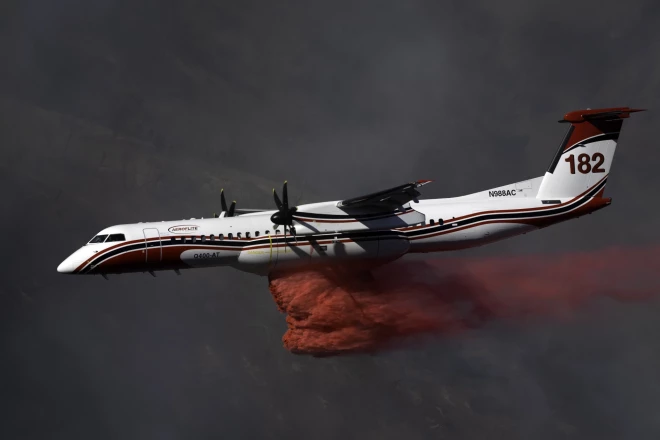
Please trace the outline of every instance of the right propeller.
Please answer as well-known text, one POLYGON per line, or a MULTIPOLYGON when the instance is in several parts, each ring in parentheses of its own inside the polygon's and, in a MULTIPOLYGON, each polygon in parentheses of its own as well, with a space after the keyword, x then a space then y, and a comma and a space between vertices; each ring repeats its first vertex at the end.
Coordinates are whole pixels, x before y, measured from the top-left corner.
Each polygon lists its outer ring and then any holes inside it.
POLYGON ((295 230, 293 224, 293 216, 297 211, 298 207, 289 207, 288 200, 287 181, 283 183, 282 199, 281 201, 274 188, 273 191, 273 195, 278 211, 271 216, 271 220, 274 224, 288 226, 294 236, 295 234, 295 230))

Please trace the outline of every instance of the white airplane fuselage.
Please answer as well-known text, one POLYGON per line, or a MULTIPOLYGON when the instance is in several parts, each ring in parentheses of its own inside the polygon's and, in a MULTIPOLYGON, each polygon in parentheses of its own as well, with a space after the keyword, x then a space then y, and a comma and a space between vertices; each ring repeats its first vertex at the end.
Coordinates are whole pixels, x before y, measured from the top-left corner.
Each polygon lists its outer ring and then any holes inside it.
POLYGON ((424 253, 463 249, 478 246, 532 231, 545 226, 589 213, 608 205, 611 200, 595 196, 601 187, 595 188, 578 197, 542 201, 535 197, 542 177, 468 196, 446 199, 421 200, 409 204, 404 212, 373 216, 357 220, 338 212, 337 201, 298 206, 300 212, 337 212, 335 218, 296 216, 294 220, 295 236, 283 227, 272 223, 270 219, 275 210, 232 217, 181 220, 118 225, 101 230, 96 236, 122 235, 126 239, 118 242, 88 243, 68 257, 58 268, 60 273, 105 274, 226 266, 265 276, 276 270, 292 270, 320 265, 343 264, 355 262, 378 265, 392 261, 408 253, 424 253))
POLYGON ((342 265, 348 267, 380 265, 397 259, 408 253, 426 253, 470 248, 525 233, 592 212, 609 205, 611 200, 603 195, 623 121, 639 109, 619 108, 577 110, 566 114, 561 122, 569 123, 569 129, 547 172, 543 176, 460 197, 442 199, 418 200, 416 189, 429 181, 420 181, 361 197, 345 200, 302 205, 289 210, 285 192, 284 204, 274 195, 278 210, 258 212, 235 216, 117 225, 102 230, 88 243, 64 260, 58 267, 58 272, 73 274, 107 274, 226 266, 261 275, 320 266, 342 265), (295 234, 282 224, 294 226, 295 234))

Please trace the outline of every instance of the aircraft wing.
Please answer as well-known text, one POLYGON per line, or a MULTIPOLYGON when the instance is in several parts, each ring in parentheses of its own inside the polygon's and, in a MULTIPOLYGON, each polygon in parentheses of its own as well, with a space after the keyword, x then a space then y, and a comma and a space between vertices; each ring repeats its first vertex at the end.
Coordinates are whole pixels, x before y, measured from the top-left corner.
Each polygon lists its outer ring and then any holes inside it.
POLYGON ((239 215, 244 214, 257 213, 261 212, 272 211, 272 209, 252 209, 236 208, 235 211, 235 213, 239 215))
POLYGON ((341 201, 337 206, 340 208, 366 208, 384 210, 395 210, 412 200, 416 200, 421 193, 416 189, 432 181, 430 180, 419 180, 381 191, 341 201))

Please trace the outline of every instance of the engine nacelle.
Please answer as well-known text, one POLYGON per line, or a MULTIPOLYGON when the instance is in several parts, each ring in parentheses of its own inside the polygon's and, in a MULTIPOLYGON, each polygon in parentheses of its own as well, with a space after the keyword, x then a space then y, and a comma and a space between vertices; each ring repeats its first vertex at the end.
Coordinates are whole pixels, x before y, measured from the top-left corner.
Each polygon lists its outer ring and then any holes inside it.
MULTIPOLYGON (((294 225, 295 233, 296 236, 307 236, 319 233, 319 230, 314 228, 312 224, 306 223, 302 223, 295 221, 293 225, 294 225)), ((291 231, 288 232, 291 233, 291 231)))

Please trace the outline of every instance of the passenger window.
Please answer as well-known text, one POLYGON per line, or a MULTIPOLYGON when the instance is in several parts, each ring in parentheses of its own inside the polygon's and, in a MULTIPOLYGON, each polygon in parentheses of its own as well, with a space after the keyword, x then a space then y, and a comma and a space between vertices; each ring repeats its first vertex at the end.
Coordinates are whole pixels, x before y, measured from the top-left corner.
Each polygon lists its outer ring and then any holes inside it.
POLYGON ((219 234, 219 240, 222 240, 220 241, 224 240, 224 236, 223 234, 219 234))
POLYGON ((258 237, 259 235, 259 231, 255 231, 255 237, 258 237))
POLYGON ((273 231, 275 232, 275 235, 279 235, 280 233, 280 231, 278 230, 273 231))
POLYGON ((228 233, 228 239, 233 239, 233 237, 232 233, 228 233))
POLYGON ((213 242, 215 238, 214 234, 211 234, 209 238, 210 241, 213 242))
POLYGON ((192 237, 191 241, 193 242, 191 243, 196 243, 196 237, 192 237))
POLYGON ((250 232, 246 232, 245 235, 246 239, 249 239, 250 237, 250 232))
POLYGON ((205 239, 205 235, 202 235, 201 237, 201 241, 203 244, 206 240, 205 239))
POLYGON ((265 232, 265 235, 269 235, 270 233, 269 229, 268 231, 267 229, 265 232))
POLYGON ((430 220, 429 224, 432 225, 436 224, 435 223, 434 219, 430 219, 430 220))
POLYGON ((438 222, 440 226, 441 224, 441 227, 444 223, 442 219, 439 219, 438 222))
POLYGON ((241 232, 237 233, 237 239, 241 239, 242 237, 241 233, 239 233, 241 232))

